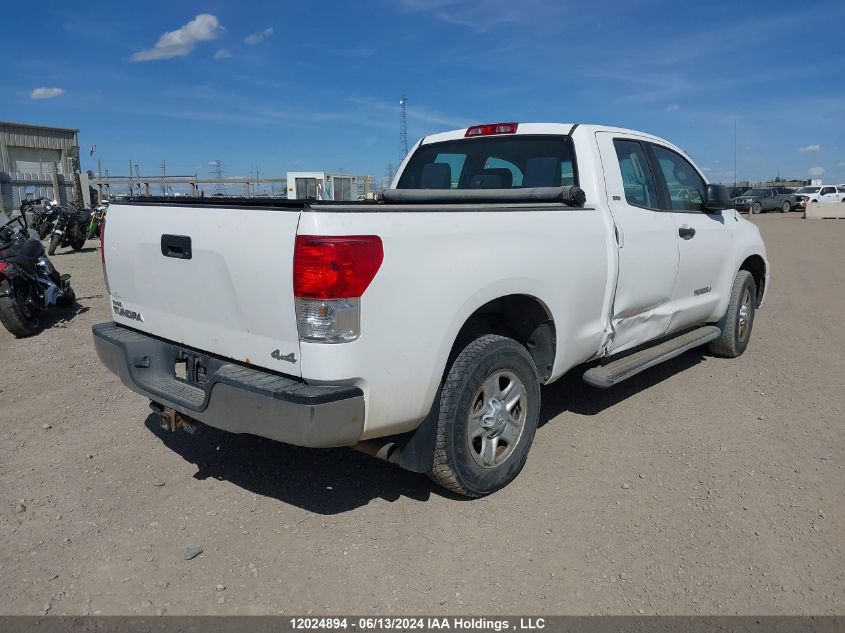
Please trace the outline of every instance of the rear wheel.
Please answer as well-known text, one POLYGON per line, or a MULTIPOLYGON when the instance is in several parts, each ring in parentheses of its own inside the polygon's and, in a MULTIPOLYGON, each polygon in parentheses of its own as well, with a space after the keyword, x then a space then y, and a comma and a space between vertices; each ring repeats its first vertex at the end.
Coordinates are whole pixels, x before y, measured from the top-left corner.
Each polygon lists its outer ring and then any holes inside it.
POLYGON ((518 475, 525 463, 539 421, 540 401, 539 381, 533 359, 524 347, 512 339, 496 335, 484 335, 469 343, 456 357, 445 378, 435 407, 439 414, 433 466, 428 475, 437 483, 456 493, 472 497, 483 496, 504 487, 518 475))
POLYGON ((19 282, 9 285, 9 280, 4 280, 0 285, 0 292, 10 289, 9 296, 0 296, 0 320, 5 328, 17 338, 27 337, 36 333, 39 328, 38 312, 29 302, 29 290, 25 283, 19 282))
POLYGON ((62 237, 59 235, 56 234, 52 235, 48 249, 48 254, 52 256, 56 251, 60 244, 62 237))
POLYGON ((753 214, 757 214, 761 213, 762 209, 762 205, 758 202, 756 202, 752 204, 751 209, 751 213, 753 214))
POLYGON ((86 235, 81 233, 71 244, 74 251, 80 251, 84 246, 86 239, 86 235))
POLYGON ((788 201, 784 201, 780 209, 782 213, 789 213, 791 210, 791 203, 788 201))
POLYGON ((730 358, 735 358, 743 354, 747 347, 751 334, 756 308, 756 285, 752 276, 748 271, 740 270, 737 274, 732 289, 729 304, 725 315, 720 322, 721 334, 719 338, 709 343, 709 349, 713 354, 730 358))

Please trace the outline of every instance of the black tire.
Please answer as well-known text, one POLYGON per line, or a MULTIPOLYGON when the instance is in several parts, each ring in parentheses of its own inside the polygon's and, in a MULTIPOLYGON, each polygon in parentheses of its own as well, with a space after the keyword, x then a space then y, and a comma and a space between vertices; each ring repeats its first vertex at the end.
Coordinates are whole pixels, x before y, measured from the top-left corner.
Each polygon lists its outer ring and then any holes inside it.
POLYGON ((784 201, 781 207, 780 206, 780 211, 783 213, 788 213, 792 210, 791 203, 788 201, 784 201))
MULTIPOLYGON (((19 283, 13 285, 11 296, 0 297, 0 320, 5 328, 17 338, 29 337, 38 332, 39 328, 38 312, 34 310, 28 310, 25 306, 25 302, 27 290, 25 284, 19 283)), ((0 285, 0 289, 4 290, 10 285, 6 279, 0 285)))
POLYGON ((39 237, 42 241, 46 239, 50 232, 50 226, 45 224, 41 226, 38 230, 39 237))
POLYGON ((708 347, 712 354, 729 358, 735 358, 743 354, 747 347, 751 336, 756 309, 757 291, 756 285, 752 276, 748 271, 740 270, 737 274, 731 292, 729 304, 725 315, 718 324, 721 329, 720 337, 709 343, 708 347))
POLYGON ((71 243, 73 250, 78 252, 84 248, 86 237, 85 235, 80 235, 76 240, 71 243))
POLYGON ((54 255, 61 242, 62 236, 56 234, 52 235, 48 249, 48 255, 54 255))
POLYGON ((752 214, 760 214, 762 210, 762 206, 760 202, 756 202, 752 204, 750 209, 752 214))
POLYGON ((453 361, 444 379, 434 410, 439 412, 433 465, 428 477, 453 492, 470 497, 478 497, 489 494, 505 486, 517 476, 524 465, 537 428, 540 409, 540 389, 537 371, 531 356, 524 347, 512 339, 496 335, 484 335, 467 344, 453 361), (498 410, 504 418, 498 417, 491 401, 500 406, 514 395, 518 397, 511 410, 498 410), (487 393, 486 385, 495 384, 494 389, 505 390, 501 402, 487 393), (478 423, 475 429, 471 429, 472 419, 490 422, 480 437, 471 438, 483 425, 478 423), (484 447, 492 446, 489 464, 485 466, 484 447), (506 442, 506 437, 514 434, 517 438, 512 442, 506 442), (512 414, 522 422, 512 425, 512 414))

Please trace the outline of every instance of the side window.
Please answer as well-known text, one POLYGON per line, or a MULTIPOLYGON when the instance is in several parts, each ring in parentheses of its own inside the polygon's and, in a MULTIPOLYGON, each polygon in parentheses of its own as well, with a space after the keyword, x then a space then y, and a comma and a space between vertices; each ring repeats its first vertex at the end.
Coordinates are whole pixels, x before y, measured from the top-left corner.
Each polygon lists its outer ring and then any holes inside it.
POLYGON ((569 159, 563 159, 561 163, 561 176, 562 174, 561 186, 572 186, 576 184, 575 175, 575 171, 573 161, 569 159))
POLYGON ((705 184, 703 179, 687 160, 674 152, 660 146, 654 145, 655 154, 668 188, 672 209, 676 211, 704 211, 705 184))
POLYGON ((821 190, 820 195, 825 195, 829 194, 834 193, 834 189, 831 187, 825 187, 821 190))
POLYGON ((614 145, 621 173, 626 201, 631 205, 653 209, 659 209, 659 205, 654 181, 650 171, 642 146, 638 142, 625 140, 614 140, 614 145))
POLYGON ((457 154, 441 153, 436 156, 434 163, 444 163, 450 165, 451 175, 450 189, 456 188, 466 159, 466 154, 457 154))
POLYGON ((484 170, 501 170, 506 169, 511 173, 510 180, 510 185, 504 182, 499 185, 500 188, 520 187, 522 185, 523 173, 518 167, 509 161, 492 156, 488 157, 484 165, 484 170))

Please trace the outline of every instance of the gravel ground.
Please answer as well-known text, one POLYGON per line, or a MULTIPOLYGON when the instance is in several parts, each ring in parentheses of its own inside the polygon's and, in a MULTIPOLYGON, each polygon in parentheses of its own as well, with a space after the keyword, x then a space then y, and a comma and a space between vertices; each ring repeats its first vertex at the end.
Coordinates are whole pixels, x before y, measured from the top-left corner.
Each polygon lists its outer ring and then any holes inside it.
POLYGON ((544 390, 543 422, 523 474, 507 488, 481 501, 457 499, 420 477, 349 450, 308 450, 208 429, 198 436, 163 433, 152 424, 145 400, 127 390, 98 363, 91 341, 90 325, 110 319, 95 241, 82 254, 60 253, 52 259, 61 272, 71 272, 81 308, 56 315, 42 334, 23 341, 0 332, 0 614, 273 614, 277 613, 670 614, 842 614, 845 610, 845 488, 843 442, 845 355, 844 221, 806 221, 793 214, 755 217, 766 239, 775 276, 766 306, 758 315, 749 351, 738 360, 719 359, 693 351, 607 391, 590 388, 573 375, 544 390), (190 561, 183 556, 189 546, 204 550, 190 561))

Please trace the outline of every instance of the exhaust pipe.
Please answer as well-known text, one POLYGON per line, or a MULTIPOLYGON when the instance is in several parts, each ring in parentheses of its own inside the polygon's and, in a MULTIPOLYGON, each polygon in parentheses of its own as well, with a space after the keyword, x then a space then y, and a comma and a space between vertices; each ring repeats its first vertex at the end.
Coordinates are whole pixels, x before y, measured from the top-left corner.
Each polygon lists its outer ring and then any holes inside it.
POLYGON ((400 451, 399 446, 396 442, 388 441, 381 439, 374 439, 361 441, 349 447, 357 451, 386 462, 397 464, 400 451))

